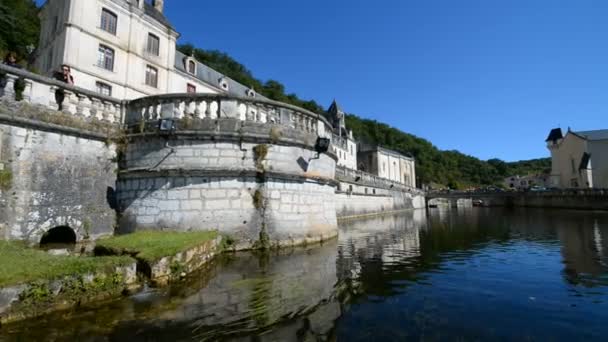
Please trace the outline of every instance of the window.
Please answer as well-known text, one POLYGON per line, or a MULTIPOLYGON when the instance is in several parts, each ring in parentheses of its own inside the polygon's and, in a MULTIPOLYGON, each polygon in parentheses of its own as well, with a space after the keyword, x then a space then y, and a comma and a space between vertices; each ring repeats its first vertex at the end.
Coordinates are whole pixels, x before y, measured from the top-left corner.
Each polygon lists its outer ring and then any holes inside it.
POLYGON ((196 86, 188 83, 187 86, 187 93, 196 93, 196 86))
POLYGON ((146 65, 146 75, 145 84, 153 87, 157 87, 158 85, 158 71, 157 69, 153 67, 148 65, 147 67, 146 65))
POLYGON ((160 41, 158 37, 150 33, 148 35, 147 48, 147 52, 155 56, 159 56, 159 47, 160 41))
POLYGON ((353 147, 351 144, 350 149, 350 153, 352 157, 354 155, 353 151, 353 147))
POLYGON ((108 47, 103 45, 99 45, 98 54, 98 61, 97 65, 102 68, 112 71, 113 71, 114 63, 114 50, 108 47))
POLYGON ((112 96, 112 88, 110 85, 100 82, 96 82, 96 89, 98 93, 104 95, 108 96, 112 96))
POLYGON ((104 8, 103 10, 102 8, 101 19, 100 28, 103 30, 115 35, 116 35, 117 27, 117 15, 112 12, 104 8))
POLYGON ((194 61, 190 60, 188 62, 188 72, 192 74, 195 74, 196 72, 196 63, 194 61))

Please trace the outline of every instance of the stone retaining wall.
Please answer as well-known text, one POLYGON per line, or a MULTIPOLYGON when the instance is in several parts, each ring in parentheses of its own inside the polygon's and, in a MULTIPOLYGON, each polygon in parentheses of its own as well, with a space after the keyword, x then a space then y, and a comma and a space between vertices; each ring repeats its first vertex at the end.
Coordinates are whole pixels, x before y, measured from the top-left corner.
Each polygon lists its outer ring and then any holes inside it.
POLYGON ((204 129, 217 126, 213 139, 199 131, 177 131, 168 136, 131 134, 117 188, 121 211, 120 232, 130 232, 142 229, 203 230, 217 229, 235 240, 239 249, 287 246, 321 241, 337 236, 337 222, 334 203, 334 188, 335 156, 313 151, 315 136, 294 132, 285 137, 271 125, 255 123, 244 125, 236 120, 208 120, 188 125, 204 129))
POLYGON ((73 306, 111 297, 120 296, 124 291, 137 286, 136 261, 129 265, 118 267, 110 271, 102 271, 94 273, 71 276, 58 279, 40 279, 39 281, 0 288, 0 324, 3 324, 37 316, 60 309, 68 308, 73 306))
POLYGON ((117 169, 114 148, 102 139, 83 138, 71 133, 58 131, 49 131, 26 126, 20 126, 0 123, 0 204, 0 239, 26 240, 32 243, 38 243, 45 232, 57 226, 67 226, 74 230, 78 240, 112 234, 115 221, 115 212, 110 206, 115 187, 117 169))

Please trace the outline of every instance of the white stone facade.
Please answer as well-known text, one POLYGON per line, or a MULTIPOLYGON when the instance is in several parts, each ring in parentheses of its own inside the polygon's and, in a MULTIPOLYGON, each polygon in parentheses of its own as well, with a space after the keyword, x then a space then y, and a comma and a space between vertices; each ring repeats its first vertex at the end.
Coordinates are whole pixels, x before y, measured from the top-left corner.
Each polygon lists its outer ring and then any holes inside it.
POLYGON ((412 188, 416 187, 415 159, 411 158, 394 151, 376 146, 369 146, 361 145, 358 157, 359 169, 366 172, 371 173, 380 177, 404 184, 412 188))
MULTIPOLYGON (((152 5, 140 0, 48 0, 43 6, 41 12, 42 25, 35 65, 43 74, 51 76, 64 64, 71 68, 76 86, 93 91, 98 91, 121 100, 138 98, 143 96, 170 93, 183 93, 187 92, 212 93, 227 92, 235 82, 229 79, 221 80, 221 75, 211 80, 202 78, 198 68, 207 68, 198 62, 176 51, 176 42, 179 35, 162 14, 164 2, 157 0, 152 5), (191 60, 194 66, 188 69, 191 60), (223 89, 222 84, 229 85, 223 89)), ((235 86, 244 94, 245 86, 235 86)))

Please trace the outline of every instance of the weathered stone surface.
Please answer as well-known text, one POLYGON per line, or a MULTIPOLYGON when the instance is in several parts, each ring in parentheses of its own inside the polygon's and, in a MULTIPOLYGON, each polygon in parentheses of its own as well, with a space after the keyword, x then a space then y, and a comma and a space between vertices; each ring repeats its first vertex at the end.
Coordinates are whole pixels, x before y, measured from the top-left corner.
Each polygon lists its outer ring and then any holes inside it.
POLYGON ((75 305, 113 296, 119 296, 123 291, 137 286, 136 261, 131 264, 117 267, 111 270, 97 272, 93 274, 84 274, 58 279, 41 279, 35 284, 21 284, 0 288, 0 320, 1 324, 37 316, 62 308, 66 308, 75 305), (49 297, 38 303, 36 298, 27 298, 23 295, 34 285, 48 290, 49 297), (73 283, 78 278, 83 281, 84 292, 76 294, 70 293, 67 284, 73 283), (102 279, 109 279, 108 287, 103 289, 97 288, 102 279), (114 284, 115 279, 118 283, 114 284))
POLYGON ((57 132, 50 132, 4 124, 0 124, 0 137, 1 143, 0 158, 5 172, 11 175, 9 184, 4 184, 0 191, 0 215, 3 234, 0 238, 25 240, 36 244, 45 232, 57 226, 67 226, 74 230, 78 240, 112 234, 115 220, 115 212, 110 206, 116 183, 116 168, 114 146, 108 145, 104 141, 82 138, 57 132))

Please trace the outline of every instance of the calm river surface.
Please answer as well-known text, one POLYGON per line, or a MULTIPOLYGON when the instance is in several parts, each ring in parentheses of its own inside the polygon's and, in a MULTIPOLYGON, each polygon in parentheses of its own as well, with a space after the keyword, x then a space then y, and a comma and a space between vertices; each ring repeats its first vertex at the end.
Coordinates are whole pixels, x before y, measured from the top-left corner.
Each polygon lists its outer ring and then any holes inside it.
POLYGON ((342 223, 339 239, 314 248, 296 249, 268 255, 241 253, 222 257, 211 264, 208 269, 179 286, 161 290, 148 289, 132 297, 0 328, 0 341, 304 341, 503 340, 566 341, 583 340, 608 341, 608 213, 547 210, 514 210, 471 208, 467 209, 416 211, 394 216, 342 223))

